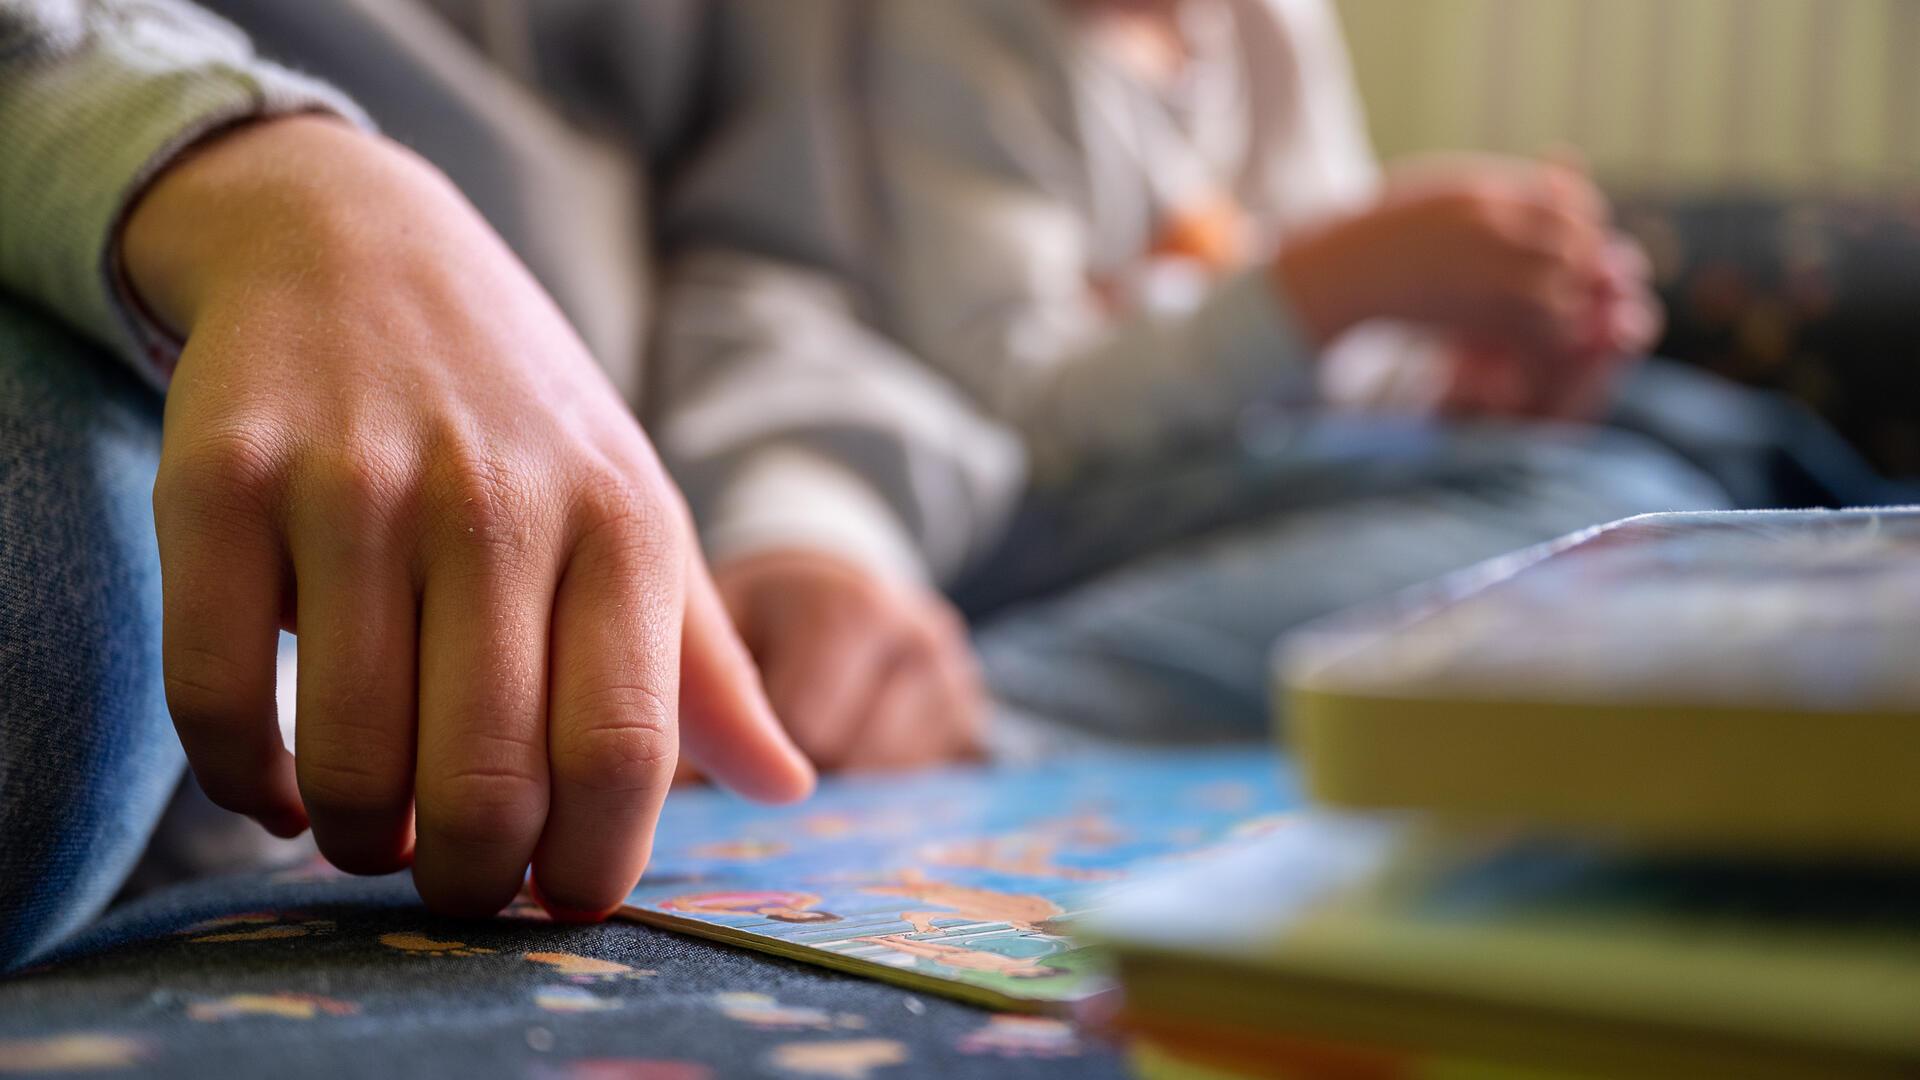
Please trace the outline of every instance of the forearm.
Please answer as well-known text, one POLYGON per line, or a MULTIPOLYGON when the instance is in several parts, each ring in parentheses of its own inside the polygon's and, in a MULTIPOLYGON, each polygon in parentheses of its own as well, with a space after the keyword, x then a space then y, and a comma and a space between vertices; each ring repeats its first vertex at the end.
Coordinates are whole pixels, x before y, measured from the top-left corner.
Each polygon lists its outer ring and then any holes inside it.
POLYGON ((240 292, 265 295, 282 286, 323 284, 327 275, 401 270, 453 254, 455 245, 478 241, 497 248, 484 224, 440 173, 399 146, 326 117, 310 116, 255 123, 210 138, 155 179, 130 210, 120 241, 120 257, 128 281, 151 314, 184 337, 201 311, 240 292))

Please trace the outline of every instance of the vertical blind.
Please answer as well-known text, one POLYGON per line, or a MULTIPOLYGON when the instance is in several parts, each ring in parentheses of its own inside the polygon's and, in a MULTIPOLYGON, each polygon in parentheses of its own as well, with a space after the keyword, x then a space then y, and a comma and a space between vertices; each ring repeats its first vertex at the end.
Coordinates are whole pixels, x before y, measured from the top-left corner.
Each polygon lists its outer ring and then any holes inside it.
POLYGON ((1769 188, 1920 186, 1920 0, 1340 0, 1378 148, 1389 157, 1426 150, 1463 148, 1532 153, 1566 142, 1582 147, 1598 172, 1612 181, 1677 187, 1734 186, 1769 188))

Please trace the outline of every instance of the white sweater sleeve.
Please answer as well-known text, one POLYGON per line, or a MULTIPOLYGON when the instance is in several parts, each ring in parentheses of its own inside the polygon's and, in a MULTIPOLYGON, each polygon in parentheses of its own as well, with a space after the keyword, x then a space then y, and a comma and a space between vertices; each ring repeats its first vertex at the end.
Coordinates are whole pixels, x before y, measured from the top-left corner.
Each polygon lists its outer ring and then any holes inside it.
POLYGON ((1226 280, 1190 312, 1111 320, 1099 306, 1089 282, 1094 240, 1084 193, 1088 171, 1073 96, 1056 49, 1015 39, 972 3, 880 4, 872 94, 877 164, 898 277, 894 297, 906 346, 932 362, 1023 435, 1041 477, 1070 472, 1087 461, 1138 456, 1185 435, 1217 430, 1251 397, 1290 382, 1311 386, 1311 350, 1263 268, 1226 280))
POLYGON ((179 346, 142 314, 123 288, 113 258, 120 221, 145 184, 183 150, 210 132, 247 119, 302 111, 327 111, 367 124, 357 107, 323 84, 256 58, 244 34, 184 0, 0 0, 0 215, 0 287, 45 307, 77 330, 126 356, 149 381, 165 386, 179 346))
POLYGON ((887 576, 937 582, 949 579, 996 536, 1024 485, 1024 457, 1013 435, 979 415, 955 389, 865 324, 844 281, 834 275, 735 248, 684 251, 667 264, 655 356, 655 439, 689 498, 709 556, 716 560, 764 549, 796 546, 829 551, 887 576))
POLYGON ((1025 456, 1016 436, 983 415, 962 391, 874 327, 868 193, 859 116, 848 94, 863 0, 736 0, 722 8, 721 117, 663 200, 664 261, 650 392, 650 430, 688 496, 710 555, 718 558, 774 547, 803 546, 843 555, 879 573, 938 582, 949 579, 997 537, 1025 485, 1025 456))
MULTIPOLYGON (((1308 219, 1354 210, 1376 197, 1381 185, 1380 167, 1368 137, 1365 114, 1336 10, 1328 0, 1237 0, 1263 15, 1279 33, 1274 50, 1294 72, 1291 82, 1296 96, 1290 138, 1297 151, 1275 177, 1289 196, 1311 191, 1308 219)), ((1450 345, 1437 333, 1416 324, 1380 319, 1362 323, 1325 349, 1318 365, 1318 387, 1323 405, 1342 410, 1426 413, 1438 406, 1450 375, 1450 345)))

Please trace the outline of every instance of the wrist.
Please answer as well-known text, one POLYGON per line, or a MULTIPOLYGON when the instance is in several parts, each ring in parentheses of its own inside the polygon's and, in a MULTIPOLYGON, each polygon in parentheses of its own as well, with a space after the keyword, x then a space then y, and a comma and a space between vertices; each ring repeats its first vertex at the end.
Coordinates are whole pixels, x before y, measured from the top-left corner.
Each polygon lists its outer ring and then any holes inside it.
POLYGON ((1354 220, 1335 223, 1288 243, 1274 258, 1269 277, 1305 333, 1317 347, 1325 348, 1356 326, 1377 314, 1367 297, 1366 258, 1355 256, 1354 220))
POLYGON ((208 308, 236 292, 256 301, 284 288, 327 283, 345 274, 401 264, 408 250, 446 227, 470 228, 477 217, 441 175, 402 147, 316 114, 251 123, 215 136, 157 176, 131 207, 119 238, 119 260, 135 296, 164 325, 185 337, 208 308))

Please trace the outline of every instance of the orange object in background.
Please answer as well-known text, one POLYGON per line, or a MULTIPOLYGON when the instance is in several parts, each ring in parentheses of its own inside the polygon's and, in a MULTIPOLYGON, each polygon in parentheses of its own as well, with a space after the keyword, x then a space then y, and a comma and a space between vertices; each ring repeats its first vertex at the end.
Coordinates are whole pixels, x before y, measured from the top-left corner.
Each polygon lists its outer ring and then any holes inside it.
POLYGON ((1186 258, 1202 264, 1218 273, 1239 267, 1247 259, 1249 226, 1247 214, 1236 200, 1224 193, 1218 193, 1211 199, 1190 209, 1170 212, 1150 253, 1154 257, 1186 258))

